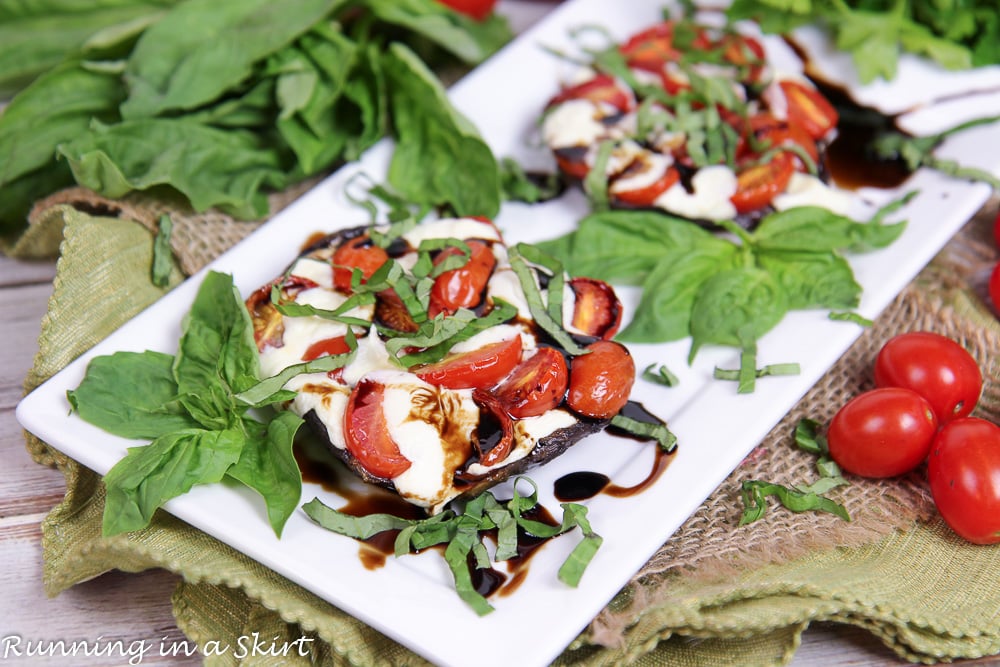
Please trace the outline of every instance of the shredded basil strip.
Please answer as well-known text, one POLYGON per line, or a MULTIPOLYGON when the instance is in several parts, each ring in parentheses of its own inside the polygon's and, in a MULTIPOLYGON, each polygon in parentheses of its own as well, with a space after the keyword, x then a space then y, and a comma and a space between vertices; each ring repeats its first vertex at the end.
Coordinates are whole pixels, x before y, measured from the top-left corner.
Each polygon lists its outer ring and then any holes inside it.
POLYGON ((604 211, 610 209, 610 203, 608 191, 609 186, 607 172, 607 167, 616 144, 614 140, 604 140, 599 145, 595 156, 594 163, 584 179, 583 184, 585 189, 589 196, 594 211, 604 211))
POLYGON ((373 224, 369 229, 369 237, 373 244, 384 249, 389 247, 394 241, 415 228, 419 224, 419 220, 411 215, 392 223, 383 229, 373 224))
POLYGON ((661 364, 658 366, 654 363, 646 367, 641 374, 642 379, 657 384, 669 387, 673 387, 679 385, 679 379, 674 373, 669 370, 666 365, 661 364))
POLYGON ((413 275, 419 278, 427 277, 435 278, 447 271, 461 268, 467 264, 471 256, 471 248, 463 241, 456 238, 441 238, 439 239, 426 239, 421 242, 418 250, 420 254, 419 264, 426 258, 425 262, 430 262, 429 253, 447 248, 457 248, 461 254, 448 256, 436 266, 431 263, 431 269, 425 273, 426 264, 421 265, 420 271, 414 266, 413 275))
POLYGON ((342 354, 323 356, 313 360, 286 367, 278 374, 263 380, 244 391, 236 395, 236 399, 252 407, 260 407, 285 400, 294 397, 295 393, 281 389, 289 380, 301 374, 327 372, 342 368, 353 360, 357 347, 357 342, 352 330, 348 328, 344 338, 350 351, 342 354))
POLYGON ((828 315, 828 319, 835 321, 847 321, 855 323, 863 327, 871 327, 874 323, 873 321, 855 312, 830 312, 828 315))
POLYGON ((677 447, 677 438, 664 423, 657 424, 641 421, 619 414, 611 419, 610 425, 637 437, 656 441, 661 449, 669 454, 677 447))
POLYGON ((453 346, 470 338, 481 331, 504 323, 516 316, 517 310, 514 306, 500 299, 495 299, 493 309, 485 317, 477 317, 467 322, 465 326, 449 337, 436 344, 432 344, 423 350, 405 355, 396 359, 405 367, 410 368, 416 365, 432 363, 443 359, 453 346))
MULTIPOLYGON (((512 268, 518 278, 531 314, 537 324, 547 333, 570 355, 577 356, 590 352, 577 344, 569 334, 563 328, 561 323, 562 293, 559 292, 557 302, 560 316, 557 320, 550 313, 553 308, 553 303, 549 302, 548 309, 543 301, 540 290, 534 278, 533 271, 522 252, 526 251, 536 257, 541 257, 542 253, 535 248, 522 244, 518 244, 509 248, 509 259, 512 268)), ((552 290, 551 280, 549 294, 550 300, 557 295, 552 290)))
POLYGON ((537 505, 537 486, 528 478, 516 478, 514 482, 514 496, 509 502, 501 503, 488 491, 467 502, 460 515, 450 510, 429 518, 420 520, 403 519, 389 514, 375 514, 359 517, 344 514, 325 505, 316 497, 302 508, 316 524, 333 532, 357 539, 367 539, 386 530, 399 530, 394 546, 396 557, 440 544, 448 544, 443 555, 453 575, 458 596, 480 615, 488 614, 494 607, 473 587, 469 565, 469 555, 473 557, 477 568, 490 567, 490 559, 481 536, 484 532, 497 530, 497 548, 494 558, 497 562, 517 555, 518 528, 535 537, 545 539, 552 538, 579 527, 584 537, 574 548, 560 568, 558 578, 566 584, 576 586, 603 540, 594 532, 587 518, 587 507, 577 504, 563 502, 563 517, 560 525, 554 526, 527 519, 522 515, 537 505), (518 494, 517 487, 522 480, 531 484, 533 491, 528 497, 518 494))
POLYGON ((815 420, 803 418, 796 425, 794 433, 795 441, 799 448, 807 452, 819 455, 823 455, 828 454, 828 447, 825 436, 821 433, 821 424, 815 420))
POLYGON ((419 325, 427 320, 427 307, 418 297, 411 284, 404 268, 396 260, 390 259, 378 269, 371 276, 366 283, 355 285, 352 277, 352 289, 357 292, 375 293, 390 289, 394 291, 400 299, 413 321, 419 325))
POLYGON ((741 526, 755 521, 764 516, 767 508, 767 497, 773 496, 785 507, 793 512, 820 511, 831 513, 847 521, 851 520, 844 506, 816 493, 804 492, 776 484, 758 480, 747 480, 742 483, 741 494, 745 508, 739 522, 741 526))
POLYGON ((391 355, 396 356, 402 349, 410 347, 421 348, 432 347, 449 340, 469 325, 476 317, 474 312, 467 309, 460 309, 452 315, 446 316, 442 313, 433 319, 425 322, 414 335, 403 335, 392 338, 386 342, 386 348, 391 355))
POLYGON ((274 288, 272 288, 272 301, 276 308, 282 315, 290 317, 303 317, 312 316, 352 326, 371 327, 371 322, 365 319, 344 315, 350 311, 361 306, 373 304, 375 300, 374 294, 363 293, 352 295, 334 310, 321 309, 309 304, 303 304, 292 301, 274 300, 274 288))
POLYGON ((153 247, 151 273, 151 282, 158 287, 164 287, 168 285, 171 272, 173 266, 172 259, 171 238, 173 225, 172 220, 168 214, 163 214, 159 220, 157 233, 154 239, 153 247))

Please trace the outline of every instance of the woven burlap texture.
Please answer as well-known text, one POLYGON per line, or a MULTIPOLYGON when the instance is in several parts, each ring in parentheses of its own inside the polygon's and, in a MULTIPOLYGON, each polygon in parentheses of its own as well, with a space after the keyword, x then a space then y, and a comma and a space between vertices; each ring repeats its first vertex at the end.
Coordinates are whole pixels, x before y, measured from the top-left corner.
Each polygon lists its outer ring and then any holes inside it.
MULTIPOLYGON (((937 522, 912 525, 933 511, 919 474, 896 482, 856 482, 836 492, 856 518, 850 525, 824 516, 793 515, 776 508, 758 525, 736 529, 738 480, 756 476, 786 483, 810 481, 812 461, 791 447, 790 429, 799 414, 824 420, 850 395, 867 386, 870 361, 882 340, 897 331, 923 328, 944 332, 968 345, 991 380, 980 412, 997 421, 1000 333, 994 320, 965 288, 961 277, 991 258, 978 221, 908 288, 830 373, 665 546, 560 660, 566 664, 718 664, 738 653, 740 664, 780 664, 792 656, 802 629, 813 619, 837 620, 869 628, 902 656, 919 661, 1000 653, 997 613, 1000 608, 1000 550, 965 545, 937 522)), ((113 568, 132 571, 161 566, 184 576, 173 602, 179 626, 197 642, 234 641, 252 630, 314 638, 321 664, 422 664, 413 654, 255 562, 162 512, 148 529, 106 540, 99 535, 104 490, 97 476, 29 437, 29 449, 40 462, 59 465, 67 476, 68 496, 43 523, 44 583, 52 594, 113 568)), ((162 294, 148 283, 151 236, 147 229, 126 221, 94 217, 65 205, 36 211, 37 222, 64 236, 54 292, 40 340, 40 351, 25 388, 34 387, 162 294)), ((208 238, 209 255, 217 254, 229 241, 208 238)), ((232 655, 211 657, 208 662, 228 665, 232 655)))

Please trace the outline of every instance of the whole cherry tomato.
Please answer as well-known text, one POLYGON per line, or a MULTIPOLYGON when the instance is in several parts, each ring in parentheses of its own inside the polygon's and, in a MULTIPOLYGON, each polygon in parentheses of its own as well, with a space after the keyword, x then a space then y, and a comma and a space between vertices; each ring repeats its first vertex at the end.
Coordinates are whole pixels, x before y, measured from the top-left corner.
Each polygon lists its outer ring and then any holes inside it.
POLYGON ((970 541, 979 544, 1000 543, 1000 428, 989 422, 976 418, 960 418, 945 424, 933 442, 928 464, 928 477, 932 494, 939 513, 957 534, 970 541))
POLYGON ((627 402, 635 379, 635 367, 633 359, 627 349, 620 344, 612 341, 601 340, 586 346, 589 353, 574 357, 571 362, 569 388, 567 396, 567 405, 576 413, 596 419, 608 419, 618 413, 627 402))
POLYGON ((410 468, 411 462, 401 454, 397 444, 392 438, 383 412, 385 386, 375 381, 363 379, 353 390, 349 398, 344 417, 344 431, 346 447, 362 467, 374 476, 389 479, 396 477, 410 468))
POLYGON ((904 387, 919 393, 929 402, 939 422, 943 424, 955 418, 968 416, 976 406, 982 390, 982 376, 976 360, 959 344, 945 336, 930 332, 911 332, 898 335, 888 341, 880 351, 875 361, 874 378, 878 387, 904 387))
POLYGON ((437 0, 447 6, 476 20, 483 20, 488 17, 495 7, 497 0, 437 0))
POLYGON ((989 279, 988 288, 991 300, 995 310, 1000 316, 1000 261, 993 268, 992 272, 989 279))
POLYGON ((562 353, 550 347, 541 347, 536 350, 534 354, 521 362, 508 377, 495 388, 494 393, 503 408, 513 417, 518 419, 542 414, 558 406, 564 398, 568 383, 568 369, 562 353))
POLYGON ((836 414, 830 424, 827 434, 830 455, 837 464, 846 471, 863 477, 876 478, 893 477, 910 471, 926 459, 937 429, 937 420, 928 402, 914 391, 896 387, 876 389, 860 394, 844 405, 836 414))
POLYGON ((488 388, 496 384, 510 373, 520 361, 522 348, 520 335, 507 340, 489 344, 472 351, 450 355, 438 362, 413 369, 415 374, 428 383, 453 389, 472 388, 488 388))
POLYGON ((367 236, 360 236, 347 241, 337 248, 332 257, 334 282, 336 288, 346 291, 350 291, 353 271, 357 267, 362 273, 362 282, 368 280, 388 259, 388 255, 384 249, 373 244, 367 236))

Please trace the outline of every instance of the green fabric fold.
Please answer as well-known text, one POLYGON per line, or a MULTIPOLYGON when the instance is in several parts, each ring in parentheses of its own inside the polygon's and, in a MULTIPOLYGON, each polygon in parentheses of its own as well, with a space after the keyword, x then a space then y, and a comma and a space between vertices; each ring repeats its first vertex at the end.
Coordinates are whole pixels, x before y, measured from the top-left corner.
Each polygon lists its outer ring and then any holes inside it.
MULTIPOLYGON (((810 621, 829 620, 867 628, 906 660, 929 662, 1000 654, 1000 549, 963 543, 938 520, 861 548, 837 549, 783 564, 761 567, 724 580, 706 581, 671 574, 656 582, 644 582, 642 613, 636 613, 620 647, 595 646, 591 634, 582 634, 557 661, 556 665, 657 665, 682 667, 719 664, 776 665, 788 663, 810 621)), ((40 463, 59 466, 67 478, 67 496, 43 522, 44 584, 52 595, 109 570, 139 571, 153 567, 167 569, 182 576, 172 600, 178 626, 204 650, 223 645, 235 646, 253 635, 291 642, 301 638, 312 650, 309 657, 288 656, 281 664, 351 665, 355 666, 428 664, 412 652, 235 550, 161 511, 147 529, 111 538, 100 536, 105 491, 97 475, 28 435, 28 449, 40 463)), ((38 357, 25 385, 28 391, 164 294, 148 280, 152 249, 151 232, 137 224, 116 219, 92 217, 66 206, 48 212, 46 238, 50 242, 60 224, 64 235, 54 292, 42 327, 38 357)), ((278 658, 235 659, 235 651, 205 657, 208 665, 278 665, 278 658)), ((611 604, 628 609, 635 590, 627 589, 611 604)), ((169 285, 176 285, 183 276, 175 269, 169 285)))

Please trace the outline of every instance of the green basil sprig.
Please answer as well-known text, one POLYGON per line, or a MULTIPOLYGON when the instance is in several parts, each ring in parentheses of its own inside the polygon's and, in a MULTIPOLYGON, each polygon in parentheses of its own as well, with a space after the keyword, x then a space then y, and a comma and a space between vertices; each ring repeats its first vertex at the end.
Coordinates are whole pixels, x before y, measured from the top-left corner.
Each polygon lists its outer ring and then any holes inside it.
POLYGON ((248 415, 249 403, 240 397, 247 393, 262 403, 267 396, 259 396, 259 359, 248 312, 229 275, 210 271, 205 278, 186 317, 176 355, 153 352, 120 352, 91 360, 82 384, 67 393, 71 406, 80 417, 112 434, 127 438, 152 440, 150 444, 133 448, 104 476, 107 492, 102 531, 108 536, 145 528, 161 504, 190 490, 193 485, 215 483, 227 476, 255 490, 264 498, 270 524, 278 536, 301 496, 301 475, 292 453, 293 438, 303 420, 292 413, 283 411, 264 423, 248 415))

